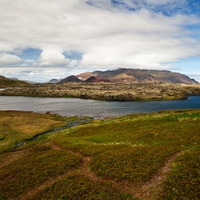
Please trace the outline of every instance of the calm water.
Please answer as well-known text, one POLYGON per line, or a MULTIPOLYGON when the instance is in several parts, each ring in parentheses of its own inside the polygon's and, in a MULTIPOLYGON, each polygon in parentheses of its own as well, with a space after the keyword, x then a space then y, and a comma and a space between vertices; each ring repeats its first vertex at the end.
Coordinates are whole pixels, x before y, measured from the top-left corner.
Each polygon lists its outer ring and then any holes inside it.
POLYGON ((182 109, 195 108, 200 108, 200 96, 192 96, 188 98, 190 99, 185 100, 163 101, 138 102, 128 102, 106 101, 86 100, 74 98, 49 98, 27 97, 14 97, 0 96, 0 110, 15 110, 28 111, 41 112, 45 112, 49 111, 55 113, 65 116, 84 115, 99 118, 111 116, 119 116, 128 114, 143 113, 153 112, 157 111, 166 110, 182 109))

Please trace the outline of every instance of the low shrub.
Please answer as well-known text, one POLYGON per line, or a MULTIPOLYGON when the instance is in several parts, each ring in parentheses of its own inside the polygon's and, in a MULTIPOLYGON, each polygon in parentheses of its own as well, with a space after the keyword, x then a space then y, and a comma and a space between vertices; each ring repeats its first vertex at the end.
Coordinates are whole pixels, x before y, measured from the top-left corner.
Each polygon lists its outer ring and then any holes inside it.
POLYGON ((171 200, 199 200, 200 194, 200 152, 199 147, 198 149, 192 150, 187 152, 183 155, 178 158, 174 163, 174 166, 172 171, 164 184, 164 190, 163 194, 162 199, 171 200))
MULTIPOLYGON (((82 200, 115 199, 133 199, 131 195, 123 192, 123 187, 130 191, 135 187, 128 188, 131 184, 136 185, 138 194, 143 192, 142 185, 146 186, 152 178, 156 178, 164 165, 170 163, 176 154, 180 156, 173 162, 173 169, 171 173, 167 175, 168 169, 161 182, 166 178, 166 180, 162 185, 153 185, 148 192, 152 199, 157 199, 158 195, 161 199, 172 200, 178 200, 199 199, 200 171, 199 153, 200 141, 200 110, 194 111, 171 111, 148 114, 131 115, 89 124, 59 131, 45 137, 34 142, 28 144, 13 152, 1 153, 0 156, 0 199, 19 199, 33 190, 39 191, 32 199, 82 200), (41 191, 41 186, 45 185, 50 179, 54 179, 56 182, 41 191), (183 155, 177 153, 179 152, 187 152, 183 155), (96 174, 88 175, 93 172, 96 174), (65 175, 61 177, 58 175, 65 175), (106 183, 107 180, 111 182, 106 183), (88 167, 90 167, 90 173, 88 167)), ((19 118, 19 122, 14 113, 6 113, 10 116, 5 115, 0 112, 0 133, 0 145, 6 142, 7 139, 11 139, 6 145, 6 149, 11 149, 11 146, 15 144, 19 133, 17 127, 21 127, 21 130, 30 130, 25 125, 23 129, 23 117, 19 118), (11 123, 11 119, 14 115, 15 123, 11 123)), ((47 122, 58 122, 56 126, 63 121, 52 121, 47 114, 47 122)), ((69 118, 65 123, 73 123, 74 118, 69 118)), ((24 121, 24 123, 35 122, 34 127, 38 126, 37 121, 24 121)), ((30 113, 25 113, 24 116, 31 115, 30 120, 35 116, 30 113)), ((45 117, 41 115, 44 124, 46 122, 45 117)), ((4 147, 0 146, 0 153, 4 147)))
POLYGON ((96 181, 91 180, 83 176, 79 175, 73 175, 66 178, 55 183, 51 186, 40 192, 28 200, 57 200, 55 199, 64 200, 134 200, 134 198, 129 194, 122 192, 121 192, 110 183, 103 183, 96 181))
POLYGON ((22 159, 24 160, 19 160, 1 169, 0 174, 0 193, 8 198, 13 198, 17 199, 22 193, 25 193, 31 189, 41 185, 41 184, 49 179, 49 178, 56 177, 65 173, 70 169, 78 167, 82 163, 82 159, 66 151, 60 151, 46 150, 42 149, 33 151, 26 157, 22 159))
POLYGON ((96 173, 100 176, 106 177, 114 179, 116 178, 121 181, 122 180, 127 180, 136 183, 142 181, 146 181, 151 178, 152 175, 160 170, 161 167, 163 166, 166 159, 176 153, 178 149, 173 147, 167 146, 158 147, 142 146, 131 147, 127 146, 119 146, 118 149, 107 151, 93 156, 91 164, 91 170, 96 173))

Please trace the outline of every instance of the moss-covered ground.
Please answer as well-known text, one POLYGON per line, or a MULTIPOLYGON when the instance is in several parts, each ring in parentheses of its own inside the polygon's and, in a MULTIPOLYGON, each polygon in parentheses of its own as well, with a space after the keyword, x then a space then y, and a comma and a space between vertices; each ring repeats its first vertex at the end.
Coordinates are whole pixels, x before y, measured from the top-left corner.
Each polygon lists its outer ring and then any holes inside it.
POLYGON ((38 114, 30 112, 10 111, 0 111, 0 153, 6 151, 13 149, 19 143, 28 139, 32 138, 36 135, 46 132, 58 127, 66 125, 66 119, 56 115, 46 114, 38 114))
POLYGON ((56 116, 17 112, 19 117, 14 117, 16 112, 0 112, 0 145, 1 150, 0 159, 0 200, 22 199, 69 200, 96 200, 100 199, 105 200, 116 199, 128 200, 159 199, 178 200, 199 199, 200 193, 200 110, 186 110, 182 111, 170 111, 148 114, 132 115, 106 120, 96 120, 86 124, 59 131, 48 135, 43 136, 37 141, 30 141, 25 145, 17 149, 13 149, 15 145, 6 144, 4 140, 12 141, 21 140, 31 137, 36 134, 51 129, 56 126, 66 123, 66 118, 56 116), (29 117, 39 121, 33 121, 33 124, 25 125, 28 121, 29 117), (31 127, 35 124, 35 128, 31 127))

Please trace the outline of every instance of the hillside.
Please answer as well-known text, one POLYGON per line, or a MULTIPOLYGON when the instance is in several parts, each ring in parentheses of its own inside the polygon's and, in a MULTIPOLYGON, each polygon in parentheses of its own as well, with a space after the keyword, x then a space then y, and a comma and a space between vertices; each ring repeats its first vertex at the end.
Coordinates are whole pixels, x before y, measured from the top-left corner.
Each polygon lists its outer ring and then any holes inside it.
POLYGON ((68 77, 67 76, 64 80, 63 78, 61 81, 58 82, 61 83, 74 82, 82 82, 79 78, 73 75, 72 75, 68 77))
POLYGON ((136 83, 182 83, 189 84, 198 83, 198 82, 194 80, 183 74, 178 73, 169 71, 151 70, 132 69, 120 68, 115 70, 101 71, 95 71, 91 73, 89 72, 84 73, 77 75, 78 78, 84 80, 88 79, 89 77, 94 76, 100 78, 104 78, 114 82, 136 83))
POLYGON ((113 82, 109 80, 110 79, 95 77, 96 76, 91 76, 87 79, 85 80, 84 81, 82 77, 80 80, 77 76, 72 75, 70 76, 69 76, 65 78, 58 82, 59 83, 64 84, 62 83, 77 82, 75 83, 82 82, 90 83, 103 82, 113 82))
POLYGON ((82 73, 78 75, 76 75, 80 80, 84 81, 93 76, 94 75, 90 72, 84 72, 86 73, 82 73))
POLYGON ((24 81, 19 81, 21 80, 7 78, 3 76, 0 76, 0 88, 14 87, 18 87, 29 86, 30 84, 24 81))
POLYGON ((89 77, 87 80, 84 81, 88 83, 99 82, 113 82, 109 80, 110 79, 96 77, 94 76, 89 77))
POLYGON ((52 83, 52 84, 60 82, 62 79, 52 79, 46 83, 52 83))
POLYGON ((36 140, 27 140, 32 137, 55 127, 65 126, 69 123, 77 122, 77 117, 66 118, 48 114, 44 115, 33 113, 11 111, 7 112, 0 111, 0 145, 0 170, 0 200, 13 200, 11 199, 30 200, 94 200, 98 199, 109 200, 153 200, 157 199, 176 200, 195 200, 199 199, 200 193, 199 187, 200 183, 200 137, 199 133, 200 125, 200 110, 186 110, 184 111, 171 111, 147 114, 133 115, 125 116, 108 120, 93 120, 88 123, 42 135, 36 140), (15 149, 17 143, 22 141, 26 141, 24 146, 15 149))

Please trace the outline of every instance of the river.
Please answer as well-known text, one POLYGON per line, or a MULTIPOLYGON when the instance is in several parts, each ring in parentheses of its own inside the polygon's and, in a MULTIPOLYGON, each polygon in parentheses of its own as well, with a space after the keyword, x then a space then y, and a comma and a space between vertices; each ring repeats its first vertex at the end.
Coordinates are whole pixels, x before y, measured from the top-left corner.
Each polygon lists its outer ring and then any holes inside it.
POLYGON ((141 102, 134 101, 130 102, 110 101, 105 101, 89 100, 74 98, 51 98, 29 97, 22 97, 4 96, 0 96, 0 110, 12 110, 29 111, 45 113, 46 112, 50 112, 65 116, 90 116, 96 118, 112 117, 125 115, 129 114, 146 113, 160 111, 164 110, 168 110, 187 109, 200 108, 200 96, 191 96, 186 100, 161 101, 147 101, 141 102))

